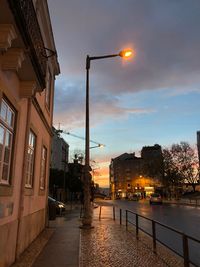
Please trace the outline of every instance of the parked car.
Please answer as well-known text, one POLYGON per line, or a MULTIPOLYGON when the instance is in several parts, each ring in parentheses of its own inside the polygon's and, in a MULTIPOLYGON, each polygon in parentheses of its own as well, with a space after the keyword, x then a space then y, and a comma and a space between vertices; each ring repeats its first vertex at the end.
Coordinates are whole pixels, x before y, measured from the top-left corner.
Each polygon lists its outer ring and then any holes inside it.
POLYGON ((136 194, 132 194, 134 195, 130 196, 129 200, 136 201, 137 201, 141 198, 136 194))
POLYGON ((162 204, 162 198, 160 194, 158 193, 154 193, 150 195, 149 203, 152 204, 162 204))
POLYGON ((54 210, 55 208, 56 214, 57 215, 61 215, 64 211, 65 213, 66 208, 64 203, 56 200, 57 199, 51 198, 53 197, 48 196, 48 201, 49 209, 53 208, 54 210))

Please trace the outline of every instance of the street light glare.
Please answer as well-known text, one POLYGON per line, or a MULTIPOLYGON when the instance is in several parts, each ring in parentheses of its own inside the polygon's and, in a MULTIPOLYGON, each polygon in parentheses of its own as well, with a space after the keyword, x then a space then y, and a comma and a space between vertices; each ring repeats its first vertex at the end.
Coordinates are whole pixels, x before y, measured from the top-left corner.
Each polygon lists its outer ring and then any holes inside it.
POLYGON ((120 56, 124 58, 129 58, 133 55, 133 51, 130 49, 126 49, 128 50, 123 50, 119 53, 119 57, 120 56))
POLYGON ((105 145, 101 144, 99 144, 100 149, 101 148, 105 147, 105 145))
POLYGON ((126 51, 124 55, 124 57, 130 57, 132 55, 132 51, 126 51))

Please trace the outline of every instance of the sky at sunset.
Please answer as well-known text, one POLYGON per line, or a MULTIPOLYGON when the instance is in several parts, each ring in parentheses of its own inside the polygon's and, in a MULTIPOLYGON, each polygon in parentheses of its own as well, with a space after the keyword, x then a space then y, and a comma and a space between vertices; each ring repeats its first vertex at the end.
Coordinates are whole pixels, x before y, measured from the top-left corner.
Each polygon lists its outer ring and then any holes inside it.
MULTIPOLYGON (((90 139, 106 145, 104 148, 91 149, 91 157, 94 162, 95 181, 102 186, 109 186, 108 167, 111 159, 125 152, 134 152, 138 155, 143 146, 159 144, 163 147, 182 141, 187 141, 192 145, 196 145, 196 133, 200 128, 200 0, 80 0, 48 0, 49 7, 56 46, 61 70, 61 74, 56 78, 54 117, 54 125, 69 132, 85 137, 85 67, 86 55, 95 56, 110 54, 115 54, 125 48, 135 49, 135 57, 125 61, 119 57, 92 61, 90 72, 90 139)), ((70 154, 73 155, 75 150, 84 150, 84 141, 69 135, 62 135, 70 146, 70 154)))

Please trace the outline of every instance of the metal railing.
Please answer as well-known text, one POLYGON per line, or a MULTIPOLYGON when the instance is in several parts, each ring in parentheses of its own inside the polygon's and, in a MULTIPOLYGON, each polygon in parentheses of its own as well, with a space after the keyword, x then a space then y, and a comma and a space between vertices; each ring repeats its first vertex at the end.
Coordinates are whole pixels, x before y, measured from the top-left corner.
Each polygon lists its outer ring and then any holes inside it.
MULTIPOLYGON (((109 205, 111 208, 112 206, 113 211, 112 215, 113 213, 113 220, 117 219, 116 218, 115 211, 115 206, 113 205, 109 205)), ((99 208, 100 208, 99 211, 99 220, 101 220, 102 208, 104 205, 100 205, 99 208)), ((108 205, 106 205, 107 206, 108 208, 108 205)))
POLYGON ((45 47, 37 17, 34 6, 32 0, 9 0, 10 7, 15 17, 15 19, 24 42, 28 50, 30 50, 30 56, 32 63, 40 84, 43 89, 46 87, 45 76, 46 76, 47 60, 47 55, 45 47))
POLYGON ((182 204, 192 204, 197 206, 200 205, 200 199, 198 198, 189 198, 187 199, 181 199, 180 202, 182 204))
MULTIPOLYGON (((131 211, 127 210, 125 212, 125 222, 127 230, 128 228, 129 223, 130 224, 135 226, 136 236, 137 239, 139 235, 139 230, 152 237, 153 251, 156 252, 157 248, 157 242, 158 242, 166 247, 181 257, 184 261, 184 267, 189 267, 191 263, 194 267, 199 267, 199 265, 198 265, 192 261, 189 254, 190 250, 189 248, 188 241, 190 242, 194 242, 198 244, 200 244, 200 240, 199 240, 184 233, 174 228, 168 226, 155 220, 153 220, 149 218, 131 211), (158 238, 159 230, 161 231, 161 228, 165 229, 163 230, 168 230, 179 236, 182 244, 182 248, 180 253, 177 249, 173 248, 172 244, 170 245, 158 238), (147 221, 151 224, 151 232, 145 230, 145 227, 142 227, 142 223, 140 223, 140 219, 147 221), (130 219, 131 215, 133 217, 131 221, 130 219)), ((122 224, 123 214, 122 209, 120 209, 119 217, 120 223, 121 224, 122 224)))

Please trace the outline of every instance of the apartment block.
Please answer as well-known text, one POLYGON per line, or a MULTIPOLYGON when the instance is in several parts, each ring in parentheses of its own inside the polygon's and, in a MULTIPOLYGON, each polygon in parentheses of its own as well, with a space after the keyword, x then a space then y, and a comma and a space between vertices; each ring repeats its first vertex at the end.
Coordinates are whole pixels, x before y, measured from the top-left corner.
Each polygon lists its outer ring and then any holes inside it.
POLYGON ((149 195, 155 191, 155 189, 161 187, 162 183, 162 161, 163 163, 161 147, 157 144, 153 146, 143 147, 141 153, 141 157, 136 157, 134 153, 125 153, 111 160, 110 167, 110 191, 113 198, 130 198, 136 194, 141 197, 145 197, 149 195))

